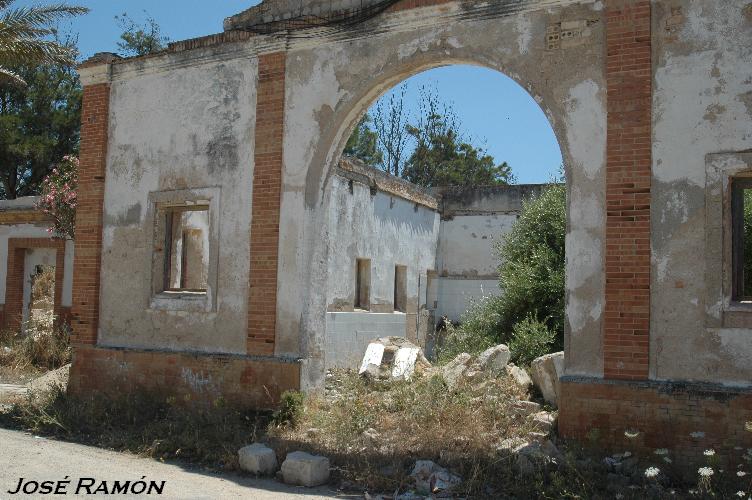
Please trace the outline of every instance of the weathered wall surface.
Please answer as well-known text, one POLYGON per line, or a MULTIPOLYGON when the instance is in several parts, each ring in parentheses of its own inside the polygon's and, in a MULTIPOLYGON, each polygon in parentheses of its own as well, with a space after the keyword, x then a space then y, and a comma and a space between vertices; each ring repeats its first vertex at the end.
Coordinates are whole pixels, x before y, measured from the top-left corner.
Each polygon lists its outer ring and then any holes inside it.
POLYGON ((242 354, 246 352, 250 228, 256 98, 257 61, 248 50, 248 44, 227 44, 214 49, 204 49, 117 64, 113 68, 110 110, 109 151, 106 174, 100 322, 99 345, 115 347, 152 348, 242 354), (179 190, 210 192, 215 197, 210 210, 219 210, 211 218, 218 223, 219 244, 212 251, 217 252, 219 286, 209 285, 208 295, 217 303, 212 311, 168 310, 152 308, 152 253, 162 242, 154 242, 155 212, 149 193, 179 190))
MULTIPOLYGON (((713 153, 742 151, 752 149, 752 43, 752 4, 747 0, 708 2, 700 0, 669 0, 654 3, 653 24, 654 63, 652 233, 651 329, 650 365, 652 378, 663 380, 698 380, 748 386, 752 384, 752 321, 747 321, 745 328, 706 328, 706 312, 719 308, 721 297, 706 298, 707 276, 722 275, 722 259, 712 260, 706 250, 706 183, 710 178, 706 170, 706 156, 713 153)), ((710 224, 722 224, 711 219, 710 224)))
POLYGON ((280 229, 279 322, 277 332, 279 341, 293 347, 287 332, 301 332, 303 354, 309 358, 305 386, 314 385, 321 381, 324 321, 325 301, 300 290, 328 289, 324 264, 328 259, 330 237, 323 233, 322 197, 328 186, 329 175, 361 113, 382 93, 401 80, 430 67, 455 63, 472 63, 500 70, 523 84, 543 107, 560 141, 570 181, 570 229, 568 239, 568 291, 569 333, 567 342, 568 370, 574 374, 602 375, 603 255, 605 216, 605 101, 602 2, 592 2, 560 7, 534 2, 513 6, 497 3, 450 4, 391 14, 337 34, 342 40, 322 38, 292 44, 288 54, 286 86, 285 166, 280 229), (586 27, 579 38, 547 51, 547 27, 570 21, 581 21, 586 27), (470 21, 474 8, 484 14, 470 21))
POLYGON ((368 340, 385 335, 415 336, 418 309, 425 301, 425 297, 419 297, 420 282, 425 281, 427 272, 435 267, 440 215, 436 210, 392 194, 377 190, 373 193, 369 185, 337 175, 332 177, 328 195, 329 256, 327 270, 328 276, 326 330, 326 366, 340 366, 355 367, 352 361, 362 356, 368 340), (370 287, 370 312, 353 311, 355 303, 356 283, 356 262, 358 258, 371 260, 370 287), (407 311, 394 312, 395 265, 406 266, 407 311))
POLYGON ((470 189, 447 188, 437 189, 437 195, 442 195, 441 208, 441 221, 437 259, 438 284, 437 305, 435 316, 436 320, 445 316, 453 321, 460 321, 463 314, 473 303, 484 297, 501 294, 498 281, 499 256, 494 244, 510 231, 522 208, 523 200, 538 195, 541 185, 517 185, 511 186, 470 189))

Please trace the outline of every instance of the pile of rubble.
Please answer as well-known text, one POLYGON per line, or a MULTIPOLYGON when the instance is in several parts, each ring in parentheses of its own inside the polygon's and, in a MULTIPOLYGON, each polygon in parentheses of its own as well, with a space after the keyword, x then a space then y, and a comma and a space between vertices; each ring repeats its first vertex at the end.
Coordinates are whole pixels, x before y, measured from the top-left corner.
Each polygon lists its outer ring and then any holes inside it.
MULTIPOLYGON (((512 460, 521 475, 531 475, 540 465, 561 462, 563 455, 555 444, 556 407, 563 366, 563 352, 537 358, 528 371, 511 363, 510 349, 504 344, 491 347, 476 357, 463 352, 444 366, 433 366, 425 357, 421 348, 402 338, 387 337, 374 340, 368 346, 359 371, 360 376, 372 383, 381 384, 410 381, 415 377, 442 377, 448 391, 469 391, 479 405, 491 398, 502 398, 509 408, 516 427, 523 429, 522 435, 502 440, 495 446, 499 457, 512 460), (541 399, 531 401, 531 394, 541 395, 541 399)), ((330 465, 327 458, 298 451, 289 453, 280 467, 275 451, 265 445, 257 443, 240 450, 240 465, 243 470, 258 475, 275 475, 287 484, 307 486, 318 486, 328 482, 330 465)), ((407 499, 449 496, 464 481, 460 475, 433 462, 417 456, 410 474, 413 484, 412 491, 391 498, 407 499)), ((328 374, 326 394, 328 399, 339 400, 338 384, 329 382, 333 374, 328 374)), ((363 436, 374 435, 371 441, 374 447, 381 438, 376 429, 368 429, 363 436)))

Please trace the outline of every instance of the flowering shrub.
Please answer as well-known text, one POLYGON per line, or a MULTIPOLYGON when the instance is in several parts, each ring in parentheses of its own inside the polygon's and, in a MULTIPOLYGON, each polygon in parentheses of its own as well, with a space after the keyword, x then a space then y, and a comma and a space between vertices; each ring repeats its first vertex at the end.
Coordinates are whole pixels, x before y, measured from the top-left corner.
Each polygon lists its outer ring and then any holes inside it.
POLYGON ((63 159, 43 181, 41 197, 37 208, 52 218, 52 226, 47 230, 58 237, 74 239, 74 232, 77 198, 76 194, 78 175, 79 159, 73 156, 65 156, 63 159))

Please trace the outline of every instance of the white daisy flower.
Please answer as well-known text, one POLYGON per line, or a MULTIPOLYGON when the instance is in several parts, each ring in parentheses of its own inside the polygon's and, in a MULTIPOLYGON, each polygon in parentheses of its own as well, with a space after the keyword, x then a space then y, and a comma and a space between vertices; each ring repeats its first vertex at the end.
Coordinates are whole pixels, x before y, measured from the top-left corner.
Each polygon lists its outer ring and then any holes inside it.
POLYGON ((737 491, 736 496, 742 498, 747 494, 744 491, 737 491))
POLYGON ((702 467, 698 469, 698 471, 699 475, 706 478, 711 476, 714 474, 714 470, 710 467, 702 467))
POLYGON ((657 476, 660 472, 660 470, 656 467, 650 467, 646 469, 644 475, 648 478, 653 478, 657 476))
POLYGON ((739 477, 743 477, 746 476, 747 473, 744 471, 739 471, 735 474, 739 477))
POLYGON ((715 451, 712 449, 708 449, 704 451, 704 455, 708 457, 714 456, 715 455, 715 451))

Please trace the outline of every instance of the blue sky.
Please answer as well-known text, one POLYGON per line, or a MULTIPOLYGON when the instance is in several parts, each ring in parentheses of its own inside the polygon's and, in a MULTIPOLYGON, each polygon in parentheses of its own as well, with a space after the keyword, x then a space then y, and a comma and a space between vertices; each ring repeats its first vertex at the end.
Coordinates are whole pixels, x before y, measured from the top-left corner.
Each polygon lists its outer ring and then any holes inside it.
MULTIPOLYGON (((520 183, 546 182, 557 172, 562 160, 558 144, 548 121, 538 105, 523 88, 502 74, 492 70, 468 66, 453 66, 431 70, 407 80, 406 104, 409 112, 414 109, 420 87, 424 85, 435 88, 442 99, 453 104, 467 136, 474 145, 484 147, 498 162, 507 161, 512 167, 520 183)), ((79 34, 79 49, 84 58, 102 51, 116 52, 120 29, 113 16, 126 12, 139 23, 145 19, 144 10, 159 23, 164 34, 172 40, 181 40, 221 32, 223 19, 258 3, 250 0, 130 0, 124 1, 102 0, 69 0, 69 2, 89 7, 92 12, 61 26, 61 30, 79 34)), ((17 0, 13 6, 23 6, 48 2, 39 0, 17 0)))

